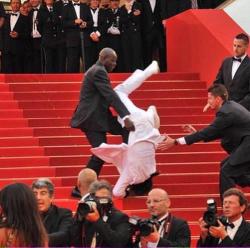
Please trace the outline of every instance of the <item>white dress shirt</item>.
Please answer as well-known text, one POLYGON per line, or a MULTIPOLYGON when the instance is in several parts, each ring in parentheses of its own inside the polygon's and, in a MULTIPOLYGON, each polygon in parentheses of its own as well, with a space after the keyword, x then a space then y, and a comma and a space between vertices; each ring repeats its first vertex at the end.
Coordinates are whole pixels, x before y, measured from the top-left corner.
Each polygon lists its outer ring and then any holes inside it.
MULTIPOLYGON (((38 11, 34 11, 33 13, 32 24, 33 24, 32 27, 32 37, 35 38, 41 38, 41 34, 39 32, 37 28, 37 17, 38 11)), ((35 8, 39 10, 40 9, 40 5, 35 8)))
POLYGON ((20 13, 19 12, 15 12, 15 14, 13 11, 13 13, 14 15, 11 14, 10 19, 10 26, 12 32, 20 15, 20 13))
POLYGON ((80 5, 74 5, 75 4, 80 4, 80 2, 73 2, 73 8, 74 7, 77 18, 80 19, 80 5))
POLYGON ((155 8, 156 2, 156 0, 149 0, 152 11, 153 13, 155 8))
POLYGON ((232 66, 232 79, 233 79, 236 73, 242 62, 246 56, 246 54, 241 57, 239 58, 241 58, 241 62, 237 61, 234 60, 232 66))
POLYGON ((239 219, 231 223, 235 224, 234 225, 234 228, 232 228, 229 226, 227 226, 227 230, 228 236, 229 236, 231 240, 233 240, 236 234, 236 233, 238 230, 243 220, 243 219, 242 215, 239 219))

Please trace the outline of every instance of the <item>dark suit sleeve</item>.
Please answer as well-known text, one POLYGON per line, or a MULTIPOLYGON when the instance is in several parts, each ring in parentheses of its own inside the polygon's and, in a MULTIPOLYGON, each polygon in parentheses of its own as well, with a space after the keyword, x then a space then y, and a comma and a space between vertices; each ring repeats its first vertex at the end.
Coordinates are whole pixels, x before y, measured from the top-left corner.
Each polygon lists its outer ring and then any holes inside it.
POLYGON ((216 84, 225 84, 223 76, 223 73, 225 60, 224 60, 221 65, 215 79, 213 83, 216 84))
POLYGON ((127 217, 126 215, 119 213, 117 213, 113 216, 111 216, 113 222, 112 226, 112 228, 110 223, 105 223, 101 218, 96 222, 94 224, 96 230, 97 230, 104 240, 107 245, 114 247, 125 247, 129 241, 130 237, 130 228, 127 217))
POLYGON ((109 80, 107 76, 107 73, 103 70, 99 70, 95 72, 94 79, 93 81, 95 86, 99 92, 105 99, 117 112, 122 119, 125 116, 130 114, 129 112, 116 93, 112 88, 109 80))
POLYGON ((61 209, 60 218, 60 222, 57 231, 50 234, 49 235, 49 246, 57 247, 60 246, 65 246, 70 244, 70 230, 72 226, 73 222, 72 213, 70 210, 66 209, 61 209))
POLYGON ((169 238, 160 238, 159 242, 157 246, 158 247, 190 247, 191 238, 190 240, 190 238, 191 236, 189 227, 186 221, 182 221, 178 220, 173 222, 171 228, 174 228, 170 231, 169 238))
POLYGON ((214 140, 220 138, 222 133, 224 129, 232 125, 233 119, 232 114, 228 113, 226 113, 218 112, 215 119, 213 123, 212 123, 207 127, 201 130, 190 135, 185 136, 185 140, 188 145, 192 144, 196 142, 202 141, 206 142, 214 140))
POLYGON ((239 105, 240 104, 249 110, 250 110, 250 77, 248 80, 248 95, 247 93, 243 99, 239 101, 239 105))

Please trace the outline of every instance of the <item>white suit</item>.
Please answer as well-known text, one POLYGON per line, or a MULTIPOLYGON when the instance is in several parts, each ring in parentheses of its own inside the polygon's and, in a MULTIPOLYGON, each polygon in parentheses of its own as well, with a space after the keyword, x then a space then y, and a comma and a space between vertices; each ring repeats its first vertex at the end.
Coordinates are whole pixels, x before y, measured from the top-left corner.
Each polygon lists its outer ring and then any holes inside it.
MULTIPOLYGON (((145 71, 137 70, 125 81, 114 89, 131 114, 130 117, 135 126, 135 131, 129 133, 128 145, 123 143, 118 145, 102 144, 99 147, 90 149, 92 152, 103 160, 109 163, 113 163, 117 168, 120 174, 120 176, 113 190, 113 195, 116 197, 125 197, 127 186, 141 183, 148 179, 152 174, 156 172, 155 150, 158 143, 162 141, 162 138, 157 128, 158 116, 154 106, 150 106, 147 111, 145 111, 135 106, 132 101, 128 98, 129 94, 139 87, 143 82, 147 78, 157 71, 156 65, 150 65, 145 71)), ((124 125, 123 121, 118 117, 119 122, 124 125)))

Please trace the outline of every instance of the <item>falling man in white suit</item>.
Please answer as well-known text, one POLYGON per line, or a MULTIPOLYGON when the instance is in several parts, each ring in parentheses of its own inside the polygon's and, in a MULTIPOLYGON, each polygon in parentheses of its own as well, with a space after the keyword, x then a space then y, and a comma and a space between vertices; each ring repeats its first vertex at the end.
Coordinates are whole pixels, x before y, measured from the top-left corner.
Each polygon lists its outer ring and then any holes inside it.
MULTIPOLYGON (((142 85, 143 82, 149 77, 159 72, 158 62, 154 61, 144 70, 137 70, 125 81, 114 88, 115 91, 118 95, 131 114, 130 115, 131 120, 133 120, 135 127, 135 131, 129 133, 128 145, 124 143, 116 145, 103 143, 98 147, 91 149, 91 152, 106 162, 114 164, 118 169, 120 176, 113 189, 113 195, 116 197, 125 197, 133 191, 134 194, 146 194, 152 189, 152 176, 157 175, 155 153, 157 146, 165 137, 160 135, 158 128, 160 127, 160 120, 155 106, 150 106, 146 111, 137 107, 129 98, 130 94, 142 85)), ((118 117, 118 121, 124 126, 122 119, 118 117)))

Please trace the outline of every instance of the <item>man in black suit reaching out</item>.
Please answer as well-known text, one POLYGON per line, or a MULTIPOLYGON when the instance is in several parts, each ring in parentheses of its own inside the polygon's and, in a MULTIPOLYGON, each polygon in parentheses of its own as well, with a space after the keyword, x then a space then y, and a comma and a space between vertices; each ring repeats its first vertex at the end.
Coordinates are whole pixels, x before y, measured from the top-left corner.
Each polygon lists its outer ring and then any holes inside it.
MULTIPOLYGON (((234 39, 233 44, 233 57, 228 57, 223 61, 215 80, 213 84, 223 84, 228 89, 229 99, 239 103, 249 110, 250 110, 250 59, 248 55, 247 56, 247 51, 249 43, 249 39, 248 35, 242 33, 237 35, 234 39)), ((204 109, 205 112, 207 105, 204 109)))
POLYGON ((207 127, 197 132, 191 125, 186 125, 187 130, 193 132, 192 134, 176 139, 166 136, 166 140, 161 143, 158 147, 163 150, 167 149, 175 145, 190 145, 196 142, 202 141, 207 142, 218 139, 221 139, 221 144, 224 149, 229 155, 226 159, 221 162, 220 175, 220 189, 221 199, 224 192, 230 188, 235 187, 236 184, 243 186, 250 186, 250 181, 248 177, 250 173, 250 112, 245 108, 236 102, 228 100, 228 93, 224 85, 219 84, 215 84, 208 89, 208 104, 210 108, 216 111, 216 117, 212 123, 207 127))
MULTIPOLYGON (((106 133, 108 132, 115 135, 123 135, 123 142, 127 142, 128 134, 127 130, 132 131, 134 130, 134 125, 129 117, 130 113, 129 112, 112 88, 107 72, 111 72, 115 68, 116 64, 117 56, 114 50, 110 48, 103 48, 100 53, 98 61, 86 72, 83 85, 81 89, 79 102, 71 121, 71 127, 81 129, 85 134, 92 147, 97 147, 102 143, 107 143, 106 133), (126 130, 117 122, 117 117, 113 116, 109 108, 111 106, 113 107, 124 121, 126 130)), ((94 155, 93 154, 88 163, 87 167, 93 169, 99 175, 104 161, 94 155)))

